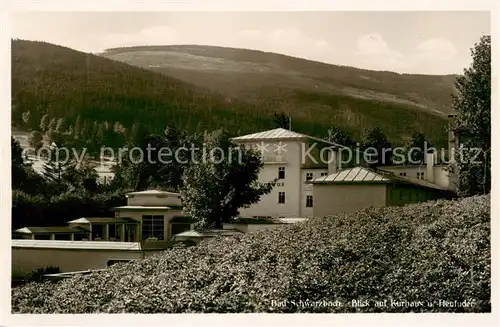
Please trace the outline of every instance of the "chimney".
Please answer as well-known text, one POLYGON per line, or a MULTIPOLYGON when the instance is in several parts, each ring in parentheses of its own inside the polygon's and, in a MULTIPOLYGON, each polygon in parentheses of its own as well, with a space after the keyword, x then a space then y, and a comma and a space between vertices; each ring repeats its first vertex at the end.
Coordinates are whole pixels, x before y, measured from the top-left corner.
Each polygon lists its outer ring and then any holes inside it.
POLYGON ((432 183, 434 183, 434 169, 435 157, 433 153, 427 153, 426 156, 426 180, 432 183))
POLYGON ((334 148, 330 148, 330 151, 328 151, 328 174, 330 175, 336 173, 338 168, 338 154, 336 149, 334 148))

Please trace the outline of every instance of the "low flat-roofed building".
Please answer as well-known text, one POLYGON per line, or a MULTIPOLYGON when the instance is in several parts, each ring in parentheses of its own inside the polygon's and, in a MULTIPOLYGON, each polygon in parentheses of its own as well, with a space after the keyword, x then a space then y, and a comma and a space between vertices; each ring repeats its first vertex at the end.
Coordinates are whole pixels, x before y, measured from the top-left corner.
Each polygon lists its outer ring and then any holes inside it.
POLYGON ((12 235, 14 239, 21 239, 44 240, 65 240, 69 241, 78 240, 90 239, 90 228, 88 228, 77 226, 58 226, 54 227, 26 227, 15 230, 12 235))
POLYGON ((21 276, 27 274, 36 269, 50 267, 58 267, 63 272, 71 272, 92 269, 101 269, 107 267, 110 261, 128 261, 137 259, 141 259, 148 255, 157 252, 144 249, 141 243, 121 242, 116 242, 74 241, 60 241, 44 240, 16 239, 11 241, 12 261, 12 274, 21 276))

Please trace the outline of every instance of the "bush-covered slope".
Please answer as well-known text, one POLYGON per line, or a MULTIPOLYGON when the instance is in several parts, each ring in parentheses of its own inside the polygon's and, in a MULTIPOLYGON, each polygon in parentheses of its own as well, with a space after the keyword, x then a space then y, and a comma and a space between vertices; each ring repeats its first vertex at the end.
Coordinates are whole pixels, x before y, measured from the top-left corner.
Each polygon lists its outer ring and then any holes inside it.
MULTIPOLYGON (((49 120, 65 118, 65 126, 76 125, 77 117, 81 116, 81 125, 93 126, 106 120, 112 125, 117 121, 130 132, 135 121, 147 127, 150 132, 159 132, 167 123, 190 132, 225 128, 234 135, 249 133, 275 128, 273 124, 274 113, 282 110, 292 115, 292 128, 296 131, 319 137, 326 137, 328 129, 332 123, 341 126, 359 140, 364 127, 378 126, 393 142, 402 143, 403 138, 415 131, 423 132, 436 147, 446 146, 446 121, 444 117, 426 109, 420 110, 407 99, 401 102, 398 95, 382 96, 382 92, 365 89, 361 94, 356 85, 356 96, 342 86, 339 92, 330 92, 326 89, 312 87, 316 82, 295 85, 291 88, 288 83, 296 78, 277 78, 261 75, 254 77, 244 74, 232 79, 220 69, 221 81, 246 91, 235 95, 224 88, 214 87, 220 82, 197 75, 183 81, 175 74, 162 74, 98 56, 47 43, 17 40, 12 43, 12 100, 14 107, 12 118, 13 126, 25 129, 38 129, 42 118, 46 113, 49 120), (389 101, 397 96, 398 101, 389 101), (30 111, 29 117, 22 114, 30 111), (27 124, 22 120, 29 118, 27 124)), ((321 78, 331 78, 349 81, 351 77, 325 71, 321 78)), ((416 89, 410 84, 403 84, 411 94, 416 89)), ((430 90, 436 89, 435 84, 430 83, 430 90)), ((441 92, 444 98, 448 97, 447 92, 441 92)), ((314 69, 315 75, 322 67, 314 69)), ((298 81, 310 81, 307 77, 298 81)), ((420 87, 428 84, 420 83, 420 87)))
POLYGON ((398 312, 418 311, 481 312, 490 311, 490 196, 479 196, 456 201, 440 201, 397 207, 370 209, 355 213, 335 216, 324 219, 316 218, 306 223, 247 234, 240 237, 208 240, 195 247, 173 249, 137 262, 117 265, 100 272, 74 278, 54 284, 29 284, 12 290, 13 312, 49 313, 118 312, 166 313, 171 312, 398 312), (469 306, 446 306, 439 300, 461 303, 467 299, 469 306), (351 300, 369 301, 369 307, 352 307, 351 300), (386 307, 376 308, 374 300, 388 301, 386 307), (341 307, 324 305, 335 301, 342 303, 341 307))

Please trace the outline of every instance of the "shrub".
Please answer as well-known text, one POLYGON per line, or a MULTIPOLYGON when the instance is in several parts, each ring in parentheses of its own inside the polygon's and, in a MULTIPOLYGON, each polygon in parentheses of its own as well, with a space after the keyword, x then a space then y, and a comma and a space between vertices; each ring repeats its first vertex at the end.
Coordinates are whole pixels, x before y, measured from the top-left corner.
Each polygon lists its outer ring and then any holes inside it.
POLYGON ((64 280, 54 285, 33 283, 12 289, 12 306, 15 313, 121 313, 243 312, 491 312, 490 291, 490 196, 478 196, 455 201, 442 200, 398 207, 371 209, 324 218, 314 218, 304 223, 288 225, 272 230, 262 230, 235 237, 204 240, 196 247, 175 247, 142 260, 113 266, 101 271, 64 280), (445 306, 440 300, 461 303, 467 299, 469 306, 445 306), (369 306, 357 307, 352 305, 353 300, 368 301, 369 306), (385 307, 375 307, 375 301, 388 301, 385 307), (343 306, 331 306, 335 300, 343 306), (407 305, 418 301, 422 303, 416 306, 407 305))

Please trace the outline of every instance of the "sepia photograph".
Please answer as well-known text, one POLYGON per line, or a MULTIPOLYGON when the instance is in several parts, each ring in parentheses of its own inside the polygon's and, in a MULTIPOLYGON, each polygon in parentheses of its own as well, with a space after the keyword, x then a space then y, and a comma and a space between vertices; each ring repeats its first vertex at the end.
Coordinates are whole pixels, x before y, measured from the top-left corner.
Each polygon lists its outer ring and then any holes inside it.
POLYGON ((5 216, 11 215, 8 253, 10 265, 10 314, 35 314, 344 313, 492 313, 491 215, 492 109, 492 67, 492 12, 485 10, 422 10, 418 11, 387 10, 247 11, 18 11, 9 13, 8 53, 10 64, 10 130, 5 122, 4 134, 10 134, 10 187, 5 216))

